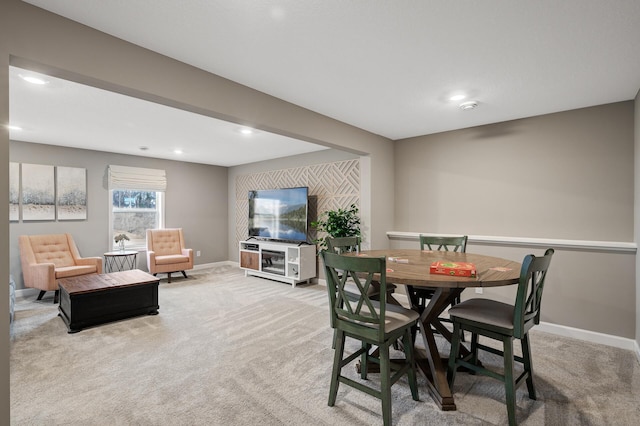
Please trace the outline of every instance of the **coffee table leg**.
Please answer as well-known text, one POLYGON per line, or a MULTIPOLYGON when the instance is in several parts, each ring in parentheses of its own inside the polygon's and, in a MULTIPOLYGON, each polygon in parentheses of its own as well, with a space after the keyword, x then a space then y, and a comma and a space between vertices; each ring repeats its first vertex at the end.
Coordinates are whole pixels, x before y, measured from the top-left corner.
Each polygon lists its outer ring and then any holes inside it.
POLYGON ((83 329, 72 328, 69 318, 66 315, 61 309, 58 314, 58 315, 63 321, 64 322, 68 329, 68 334, 73 334, 81 331, 83 329))

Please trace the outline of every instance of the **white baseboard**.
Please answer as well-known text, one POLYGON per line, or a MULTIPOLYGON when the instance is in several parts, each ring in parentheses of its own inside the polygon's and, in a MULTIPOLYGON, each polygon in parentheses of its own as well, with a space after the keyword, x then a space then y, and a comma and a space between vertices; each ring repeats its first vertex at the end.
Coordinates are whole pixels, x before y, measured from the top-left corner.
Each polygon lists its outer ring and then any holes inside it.
POLYGON ((638 344, 635 340, 607 334, 560 325, 544 322, 542 322, 534 328, 536 330, 561 336, 573 338, 589 342, 635 351, 640 358, 640 353, 638 350, 638 344))
POLYGON ((33 296, 37 296, 40 290, 36 289, 30 288, 25 288, 23 289, 16 289, 15 292, 16 299, 27 298, 33 296))
POLYGON ((229 261, 227 260, 228 261, 223 261, 210 263, 195 265, 194 265, 193 269, 196 270, 204 269, 212 267, 223 266, 229 265, 230 266, 238 266, 238 262, 229 261))

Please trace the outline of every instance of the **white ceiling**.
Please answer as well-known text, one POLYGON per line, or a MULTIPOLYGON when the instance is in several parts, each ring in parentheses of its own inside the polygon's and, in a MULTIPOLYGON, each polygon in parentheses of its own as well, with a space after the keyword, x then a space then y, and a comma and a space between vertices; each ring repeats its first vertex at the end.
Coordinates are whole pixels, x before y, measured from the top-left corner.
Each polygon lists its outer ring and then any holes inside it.
POLYGON ((20 131, 10 130, 10 137, 14 140, 159 158, 223 166, 227 167, 326 149, 326 147, 254 129, 251 135, 240 133, 247 128, 240 125, 92 87, 10 66, 10 113, 12 126, 21 127, 20 131), (47 81, 46 85, 35 85, 23 80, 21 76, 37 77, 47 81), (182 154, 174 153, 178 148, 182 154))
MULTIPOLYGON (((28 0, 27 2, 128 41, 333 118, 394 140, 572 109, 633 99, 640 88, 640 0, 539 0, 535 1, 471 0, 446 1, 318 0, 291 1, 281 0, 183 0, 111 0, 28 0), (461 91, 479 103, 477 108, 463 112, 448 96, 461 91)), ((126 138, 125 133, 107 134, 109 142, 101 141, 102 150, 119 150, 118 145, 151 147, 169 133, 161 147, 169 150, 179 141, 186 152, 197 152, 195 161, 211 164, 230 165, 245 163, 246 150, 236 147, 245 142, 230 124, 225 138, 213 137, 214 120, 155 105, 144 108, 142 115, 122 108, 140 108, 139 101, 129 99, 118 107, 129 119, 131 129, 138 129, 134 139, 126 138), (159 122, 176 126, 156 133, 159 122), (217 163, 220 152, 229 153, 225 163, 217 163), (221 140, 227 144, 220 148, 215 144, 221 140)), ((86 133, 78 143, 84 144, 96 135, 89 113, 81 124, 74 120, 56 120, 47 125, 62 126, 61 130, 48 129, 59 143, 79 136, 66 133, 83 123, 86 133)), ((14 114, 14 104, 24 95, 11 82, 11 117, 24 119, 27 127, 40 125, 28 111, 40 94, 25 102, 23 116, 14 114)), ((99 109, 104 121, 104 112, 113 111, 116 94, 85 94, 76 87, 87 108, 95 102, 108 102, 99 109)), ((288 139, 278 156, 299 153, 318 146, 288 139)), ((110 127, 103 124, 99 132, 108 132, 110 127)), ((62 104, 68 109, 76 100, 62 104)), ((20 140, 14 131, 10 137, 20 140)))

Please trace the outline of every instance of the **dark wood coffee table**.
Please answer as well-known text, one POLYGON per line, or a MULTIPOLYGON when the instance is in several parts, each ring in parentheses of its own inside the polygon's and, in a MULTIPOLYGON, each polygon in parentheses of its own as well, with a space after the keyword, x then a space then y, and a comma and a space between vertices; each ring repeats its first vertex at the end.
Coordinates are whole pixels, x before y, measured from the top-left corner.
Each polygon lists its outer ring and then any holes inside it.
POLYGON ((158 292, 159 278, 138 269, 134 270, 101 274, 92 274, 61 279, 58 281, 60 293, 59 315, 67 325, 69 333, 75 333, 87 327, 145 314, 154 315, 158 314, 158 292))

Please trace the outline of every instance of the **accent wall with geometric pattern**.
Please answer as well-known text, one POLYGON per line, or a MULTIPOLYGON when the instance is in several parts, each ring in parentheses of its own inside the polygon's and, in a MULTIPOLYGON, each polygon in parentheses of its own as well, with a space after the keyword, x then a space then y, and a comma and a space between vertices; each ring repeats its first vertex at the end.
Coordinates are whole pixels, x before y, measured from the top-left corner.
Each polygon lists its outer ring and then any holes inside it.
MULTIPOLYGON (((323 211, 341 208, 348 208, 352 203, 360 208, 360 159, 348 160, 265 172, 239 176, 236 177, 236 221, 236 244, 248 238, 248 193, 252 190, 287 188, 305 186, 309 188, 309 223, 316 220, 318 215, 323 211)), ((316 238, 316 231, 309 228, 308 237, 309 243, 316 238)))

